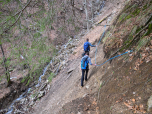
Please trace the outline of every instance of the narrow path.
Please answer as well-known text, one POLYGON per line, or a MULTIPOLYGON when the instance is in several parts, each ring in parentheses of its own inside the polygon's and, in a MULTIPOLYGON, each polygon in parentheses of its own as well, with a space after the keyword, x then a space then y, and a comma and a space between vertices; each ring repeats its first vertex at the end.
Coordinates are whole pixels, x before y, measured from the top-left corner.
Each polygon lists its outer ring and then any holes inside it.
MULTIPOLYGON (((60 73, 55 79, 53 79, 49 93, 39 101, 38 100, 35 107, 34 105, 35 112, 32 113, 37 114, 58 114, 62 107, 67 103, 72 102, 72 100, 79 98, 83 98, 85 96, 89 94, 92 94, 98 91, 99 88, 101 83, 99 79, 99 77, 101 78, 105 69, 104 70, 102 65, 99 69, 99 67, 96 67, 90 66, 89 74, 88 76, 89 80, 88 81, 84 83, 84 87, 80 89, 80 84, 81 74, 80 65, 81 55, 83 51, 83 44, 86 38, 89 38, 91 43, 97 43, 96 41, 100 39, 101 34, 103 33, 104 27, 99 25, 103 25, 107 23, 107 20, 109 24, 113 22, 113 20, 119 13, 121 9, 121 4, 118 5, 117 2, 115 5, 107 2, 102 10, 102 14, 97 17, 96 20, 97 21, 101 20, 110 15, 107 19, 97 26, 93 28, 90 32, 81 38, 82 39, 77 49, 75 50, 76 54, 71 56, 69 59, 67 68, 66 68, 62 71, 60 73), (68 75, 67 71, 72 68, 74 70, 69 74, 68 75), (100 68, 101 72, 95 72, 99 70, 100 68), (114 6, 119 5, 116 7, 114 6)), ((97 63, 101 63, 105 61, 103 59, 104 57, 103 48, 103 44, 98 46, 97 63)), ((95 63, 95 48, 91 48, 90 56, 92 60, 92 63, 95 63)), ((105 28, 108 29, 108 28, 109 27, 105 28)))

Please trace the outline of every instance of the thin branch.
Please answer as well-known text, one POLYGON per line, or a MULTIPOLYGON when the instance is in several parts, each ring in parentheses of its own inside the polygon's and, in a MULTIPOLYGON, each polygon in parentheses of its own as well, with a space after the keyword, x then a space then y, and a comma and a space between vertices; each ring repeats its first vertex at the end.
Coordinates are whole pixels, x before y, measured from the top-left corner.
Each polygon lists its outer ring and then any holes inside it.
MULTIPOLYGON (((8 20, 7 20, 3 23, 0 25, 1 26, 7 22, 13 17, 14 17, 19 14, 18 18, 11 26, 10 24, 10 28, 9 26, 8 29, 3 31, 2 33, 8 30, 13 26, 14 26, 20 17, 22 13, 25 9, 26 7, 27 9, 27 7, 30 3, 32 0, 30 0, 24 7, 24 8, 19 11, 15 14, 8 20)), ((2 34, 1 33, 1 35, 2 35, 2 34)))
POLYGON ((16 24, 20 17, 22 13, 21 11, 20 14, 14 23, 11 25, 1 33, 1 35, 5 32, 9 30, 10 28, 16 24))
POLYGON ((110 16, 113 14, 111 13, 108 15, 103 19, 96 23, 94 24, 97 25, 101 23, 105 20, 110 16))
MULTIPOLYGON (((105 26, 105 25, 96 25, 99 26, 105 26)), ((106 26, 110 26, 111 25, 107 25, 106 26)))
MULTIPOLYGON (((28 28, 28 26, 26 18, 23 16, 23 17, 25 20, 27 29, 29 34, 32 39, 33 37, 28 28)), ((20 0, 19 0, 21 4, 21 8, 22 6, 22 4, 20 0)), ((26 12, 28 15, 27 9, 26 12)))

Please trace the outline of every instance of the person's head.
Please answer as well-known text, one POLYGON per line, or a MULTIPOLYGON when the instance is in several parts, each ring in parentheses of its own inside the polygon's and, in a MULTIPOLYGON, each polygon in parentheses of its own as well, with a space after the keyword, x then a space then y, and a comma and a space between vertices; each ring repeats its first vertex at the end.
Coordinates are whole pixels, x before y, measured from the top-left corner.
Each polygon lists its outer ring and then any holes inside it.
POLYGON ((85 40, 89 42, 89 39, 88 38, 85 40))
POLYGON ((89 52, 85 52, 87 53, 85 54, 89 56, 89 52))

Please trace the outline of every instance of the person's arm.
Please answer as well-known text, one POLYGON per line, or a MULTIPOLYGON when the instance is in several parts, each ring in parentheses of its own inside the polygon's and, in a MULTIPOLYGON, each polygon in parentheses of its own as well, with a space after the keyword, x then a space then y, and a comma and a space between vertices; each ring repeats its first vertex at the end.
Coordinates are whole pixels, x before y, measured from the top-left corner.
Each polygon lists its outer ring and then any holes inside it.
POLYGON ((96 64, 92 64, 91 62, 91 58, 89 56, 88 59, 86 60, 88 60, 90 65, 95 65, 96 67, 96 64))
POLYGON ((89 41, 89 46, 94 47, 96 47, 96 45, 92 45, 89 41))

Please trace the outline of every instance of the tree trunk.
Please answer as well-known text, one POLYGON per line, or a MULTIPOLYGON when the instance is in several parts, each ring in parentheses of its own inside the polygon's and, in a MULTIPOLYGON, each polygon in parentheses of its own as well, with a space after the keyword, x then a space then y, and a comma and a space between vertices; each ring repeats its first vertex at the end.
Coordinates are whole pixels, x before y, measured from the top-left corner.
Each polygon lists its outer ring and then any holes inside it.
POLYGON ((93 9, 93 3, 91 1, 91 8, 92 20, 92 25, 93 23, 94 14, 93 9))
POLYGON ((2 52, 3 58, 3 62, 5 70, 5 74, 7 81, 7 86, 10 86, 11 83, 9 71, 7 66, 6 63, 7 60, 6 60, 4 52, 1 41, 0 42, 0 47, 2 52))
POLYGON ((85 4, 84 9, 85 7, 86 17, 87 27, 87 31, 89 31, 89 27, 88 18, 87 5, 86 0, 85 0, 85 4))
POLYGON ((71 4, 74 17, 75 15, 74 4, 74 0, 71 0, 71 4))

